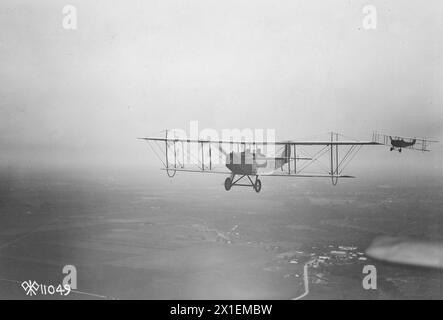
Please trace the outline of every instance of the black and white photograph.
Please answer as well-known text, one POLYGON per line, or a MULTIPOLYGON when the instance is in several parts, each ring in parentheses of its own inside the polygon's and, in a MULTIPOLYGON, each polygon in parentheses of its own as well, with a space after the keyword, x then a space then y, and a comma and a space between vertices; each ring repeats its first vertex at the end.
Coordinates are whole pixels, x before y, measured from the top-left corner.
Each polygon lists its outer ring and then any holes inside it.
POLYGON ((1 0, 0 11, 0 300, 127 300, 168 301, 161 311, 180 320, 181 315, 202 319, 214 316, 272 316, 278 300, 442 300, 443 292, 443 2, 439 0, 330 0, 129 0, 1 0))

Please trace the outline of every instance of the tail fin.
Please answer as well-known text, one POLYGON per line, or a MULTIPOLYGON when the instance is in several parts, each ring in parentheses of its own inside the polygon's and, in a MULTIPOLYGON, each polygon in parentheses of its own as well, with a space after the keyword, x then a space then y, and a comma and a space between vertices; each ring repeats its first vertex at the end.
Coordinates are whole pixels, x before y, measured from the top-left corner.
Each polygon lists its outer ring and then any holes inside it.
POLYGON ((285 144, 285 146, 283 150, 281 155, 275 158, 275 169, 281 168, 282 167, 287 163, 290 161, 291 153, 291 149, 289 144, 285 144))

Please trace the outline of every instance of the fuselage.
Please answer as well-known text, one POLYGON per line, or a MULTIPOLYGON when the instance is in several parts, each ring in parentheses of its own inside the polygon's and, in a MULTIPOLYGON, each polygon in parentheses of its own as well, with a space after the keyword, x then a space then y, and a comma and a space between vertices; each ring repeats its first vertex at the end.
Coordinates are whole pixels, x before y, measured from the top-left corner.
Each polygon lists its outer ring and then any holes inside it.
POLYGON ((403 148, 408 147, 414 145, 416 141, 415 139, 410 142, 407 142, 402 139, 392 139, 391 137, 391 145, 394 147, 399 148, 403 148))
POLYGON ((265 160, 260 163, 257 162, 257 157, 263 156, 247 150, 242 152, 231 152, 226 160, 226 166, 231 172, 235 174, 248 175, 257 175, 257 169, 261 167, 266 167, 267 161, 265 160))

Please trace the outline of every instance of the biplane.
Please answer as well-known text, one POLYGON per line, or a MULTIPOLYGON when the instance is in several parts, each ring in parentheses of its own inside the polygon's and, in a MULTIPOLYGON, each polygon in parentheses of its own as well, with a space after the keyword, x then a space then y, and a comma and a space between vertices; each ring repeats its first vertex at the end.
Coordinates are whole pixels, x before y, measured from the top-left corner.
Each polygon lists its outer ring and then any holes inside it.
POLYGON ((425 152, 426 151, 430 151, 428 147, 429 147, 430 143, 434 143, 439 141, 426 138, 408 137, 390 136, 376 132, 373 132, 373 141, 375 141, 385 145, 390 146, 390 151, 398 150, 401 154, 402 149, 411 149, 425 152))
POLYGON ((138 138, 146 141, 162 163, 162 168, 171 179, 178 172, 195 172, 228 175, 223 183, 227 192, 234 186, 252 187, 257 193, 261 190, 262 184, 259 177, 288 177, 327 178, 331 179, 333 185, 337 184, 339 179, 346 178, 354 178, 354 176, 344 174, 344 170, 363 146, 374 145, 387 145, 393 148, 410 148, 423 151, 428 151, 429 142, 436 142, 423 139, 408 142, 398 137, 389 140, 388 136, 374 133, 372 141, 340 140, 343 135, 331 132, 329 140, 309 141, 297 141, 293 140, 283 141, 256 141, 203 139, 187 139, 168 135, 167 130, 165 137, 148 137, 138 138), (419 140, 421 148, 412 148, 417 145, 419 140), (398 142, 398 138, 403 140, 405 144, 398 142))

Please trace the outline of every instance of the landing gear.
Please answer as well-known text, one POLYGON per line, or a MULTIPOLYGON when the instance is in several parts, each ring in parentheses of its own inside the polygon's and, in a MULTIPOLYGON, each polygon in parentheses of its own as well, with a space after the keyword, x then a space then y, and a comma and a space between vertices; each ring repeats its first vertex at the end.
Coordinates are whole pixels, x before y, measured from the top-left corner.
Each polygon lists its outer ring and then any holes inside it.
POLYGON ((232 181, 230 177, 227 177, 225 180, 224 184, 226 192, 227 191, 229 191, 231 189, 232 185, 232 181))
POLYGON ((234 174, 230 176, 232 177, 227 177, 224 182, 225 190, 228 191, 233 187, 231 186, 241 186, 252 187, 257 193, 260 192, 262 184, 261 183, 260 178, 259 180, 257 175, 254 183, 254 181, 253 181, 249 175, 243 175, 239 178, 235 180, 234 181, 235 176, 234 174), (249 180, 250 184, 245 184, 239 183, 239 181, 246 177, 249 180))
POLYGON ((260 192, 261 188, 261 182, 257 177, 254 185, 254 190, 258 193, 260 192))

